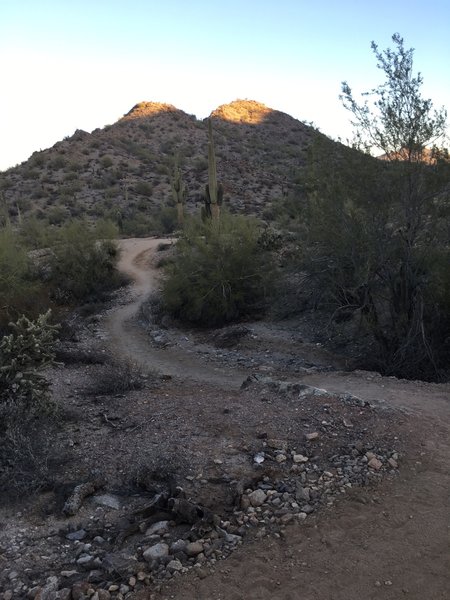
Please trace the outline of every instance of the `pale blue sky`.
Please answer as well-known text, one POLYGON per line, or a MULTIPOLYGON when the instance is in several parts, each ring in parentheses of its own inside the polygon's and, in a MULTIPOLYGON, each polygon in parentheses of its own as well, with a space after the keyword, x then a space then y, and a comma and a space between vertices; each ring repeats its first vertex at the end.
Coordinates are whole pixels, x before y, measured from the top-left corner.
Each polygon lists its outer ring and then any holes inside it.
POLYGON ((415 66, 425 77, 424 94, 432 98, 436 106, 450 106, 450 72, 448 67, 450 54, 450 0, 355 0, 263 0, 259 1, 151 0, 0 0, 0 63, 1 67, 0 122, 0 169, 4 169, 28 158, 33 151, 49 147, 78 128, 88 131, 114 122, 141 100, 168 102, 203 119, 218 105, 240 98, 255 99, 302 120, 313 121, 327 135, 346 138, 350 135, 348 116, 338 100, 341 81, 348 80, 355 91, 370 89, 382 80, 369 45, 373 39, 384 49, 391 44, 391 35, 398 30, 405 39, 406 46, 415 48, 415 66))

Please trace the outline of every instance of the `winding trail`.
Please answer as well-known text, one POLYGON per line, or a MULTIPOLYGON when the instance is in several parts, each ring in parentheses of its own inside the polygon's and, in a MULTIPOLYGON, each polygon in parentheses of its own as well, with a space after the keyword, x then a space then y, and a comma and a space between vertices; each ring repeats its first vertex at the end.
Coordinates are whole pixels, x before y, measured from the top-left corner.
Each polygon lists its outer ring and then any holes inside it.
MULTIPOLYGON (((184 600, 189 597, 198 600, 388 600, 412 599, 445 600, 449 598, 450 581, 448 567, 449 546, 450 450, 448 442, 450 431, 450 384, 432 384, 384 378, 372 373, 334 371, 301 376, 302 382, 332 391, 351 393, 374 402, 400 408, 412 417, 393 412, 391 417, 405 423, 412 441, 408 456, 402 457, 402 468, 397 477, 376 491, 368 488, 348 498, 308 526, 288 528, 281 539, 266 538, 242 546, 210 575, 200 580, 194 572, 173 582, 159 593, 144 591, 138 596, 139 600, 184 600)), ((144 329, 135 321, 141 302, 157 287, 157 271, 152 262, 158 245, 168 239, 124 239, 120 243, 122 253, 119 269, 134 279, 125 304, 113 309, 107 317, 106 326, 112 349, 148 369, 157 369, 177 379, 210 383, 222 390, 237 388, 249 373, 227 367, 219 368, 203 363, 199 357, 180 347, 153 348, 144 329)))
POLYGON ((215 367, 202 361, 200 357, 175 346, 158 349, 151 346, 147 333, 137 322, 136 317, 141 305, 152 292, 158 289, 158 271, 154 264, 154 259, 158 246, 163 243, 173 243, 173 240, 164 238, 130 238, 119 241, 121 256, 117 268, 134 281, 128 291, 126 304, 113 309, 108 316, 105 324, 112 350, 117 354, 124 356, 145 370, 156 370, 173 378, 211 383, 219 387, 237 389, 249 373, 242 370, 215 367))

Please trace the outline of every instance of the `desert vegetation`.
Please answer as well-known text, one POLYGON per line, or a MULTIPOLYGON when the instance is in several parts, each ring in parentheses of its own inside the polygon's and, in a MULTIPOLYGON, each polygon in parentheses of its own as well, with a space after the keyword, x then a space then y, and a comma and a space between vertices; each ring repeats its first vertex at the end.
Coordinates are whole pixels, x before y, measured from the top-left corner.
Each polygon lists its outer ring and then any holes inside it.
POLYGON ((279 216, 283 224, 296 224, 300 251, 297 255, 297 267, 307 274, 311 303, 326 309, 334 322, 358 321, 359 335, 365 336, 360 359, 364 367, 379 370, 386 374, 409 378, 439 379, 448 377, 448 366, 450 354, 449 319, 450 283, 448 266, 450 262, 450 241, 447 223, 450 217, 449 189, 450 167, 446 151, 436 145, 444 139, 446 110, 433 110, 432 102, 421 97, 422 76, 413 72, 413 49, 406 50, 400 35, 393 35, 395 48, 381 52, 376 45, 372 46, 379 67, 385 75, 385 83, 371 92, 373 103, 358 104, 348 84, 343 84, 342 102, 350 110, 356 129, 354 149, 338 146, 330 155, 319 137, 311 147, 309 163, 297 192, 285 201, 279 216), (381 153, 381 158, 372 158, 371 154, 381 153))

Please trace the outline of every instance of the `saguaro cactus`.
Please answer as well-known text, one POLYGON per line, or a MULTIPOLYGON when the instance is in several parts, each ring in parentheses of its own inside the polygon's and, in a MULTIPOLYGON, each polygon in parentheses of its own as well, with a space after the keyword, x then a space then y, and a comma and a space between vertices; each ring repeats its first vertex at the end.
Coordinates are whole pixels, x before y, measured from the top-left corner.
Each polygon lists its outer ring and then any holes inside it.
POLYGON ((187 193, 187 189, 182 179, 181 170, 178 163, 178 156, 176 156, 175 161, 173 174, 172 181, 172 187, 173 197, 177 207, 177 213, 178 225, 182 228, 184 221, 184 205, 187 193))

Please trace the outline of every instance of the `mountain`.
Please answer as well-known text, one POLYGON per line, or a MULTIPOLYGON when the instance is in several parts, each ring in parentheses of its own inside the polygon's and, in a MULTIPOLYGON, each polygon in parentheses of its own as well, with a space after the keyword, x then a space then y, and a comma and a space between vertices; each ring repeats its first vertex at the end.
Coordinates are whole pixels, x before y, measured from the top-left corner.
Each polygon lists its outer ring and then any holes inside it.
MULTIPOLYGON (((170 179, 175 153, 179 156, 184 180, 188 187, 187 211, 193 212, 200 207, 207 178, 207 130, 205 122, 169 104, 142 102, 137 104, 116 123, 89 133, 79 130, 50 148, 33 154, 29 160, 0 174, 0 191, 3 203, 11 216, 32 214, 56 224, 70 217, 86 215, 91 218, 109 217, 134 218, 157 211, 172 202, 170 179)), ((259 214, 290 189, 298 174, 314 136, 319 135, 334 146, 333 142, 309 126, 286 114, 251 100, 237 100, 219 107, 211 113, 217 158, 218 178, 224 184, 225 200, 231 211, 259 214)))

